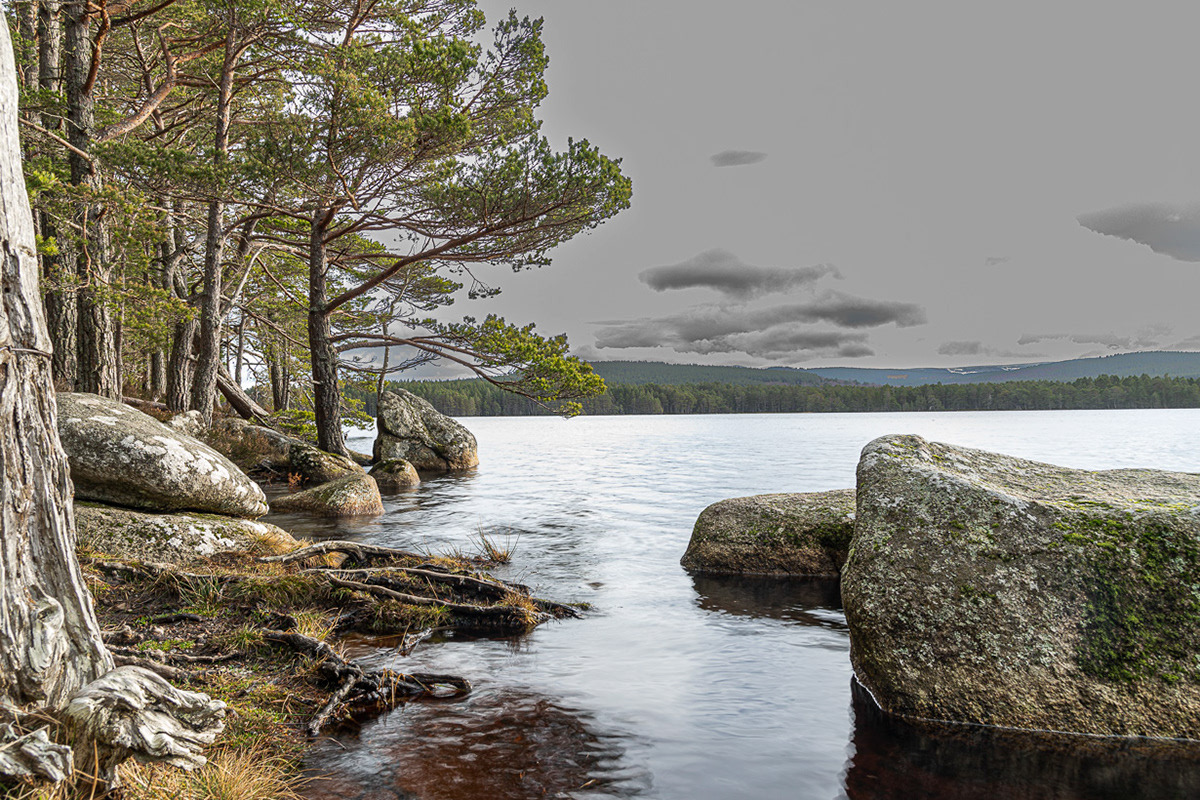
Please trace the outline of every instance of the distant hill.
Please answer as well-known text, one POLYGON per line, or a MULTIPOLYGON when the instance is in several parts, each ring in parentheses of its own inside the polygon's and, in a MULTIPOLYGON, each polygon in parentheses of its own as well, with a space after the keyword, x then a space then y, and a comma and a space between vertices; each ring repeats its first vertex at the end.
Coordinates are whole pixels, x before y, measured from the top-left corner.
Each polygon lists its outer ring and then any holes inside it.
POLYGON ((660 362, 618 361, 593 361, 590 366, 610 385, 675 385, 705 383, 718 383, 734 385, 757 385, 764 384, 787 385, 823 385, 833 382, 808 370, 787 367, 757 368, 730 366, 712 366, 689 364, 671 364, 660 362))
POLYGON ((1144 374, 1154 377, 1200 377, 1200 352, 1151 351, 1052 362, 948 368, 878 369, 843 367, 817 368, 807 371, 828 379, 876 385, 915 386, 941 383, 948 384, 1046 380, 1064 382, 1107 375, 1118 377, 1136 377, 1144 374))
POLYGON ((757 368, 671 364, 658 362, 608 361, 591 362, 595 371, 611 385, 674 385, 712 383, 739 385, 827 385, 837 383, 857 383, 871 385, 909 386, 1042 380, 1064 382, 1107 375, 1119 377, 1138 376, 1200 377, 1200 352, 1152 351, 1052 362, 1036 362, 1020 364, 973 366, 957 368, 897 368, 883 369, 844 367, 825 367, 809 369, 786 367, 757 368))

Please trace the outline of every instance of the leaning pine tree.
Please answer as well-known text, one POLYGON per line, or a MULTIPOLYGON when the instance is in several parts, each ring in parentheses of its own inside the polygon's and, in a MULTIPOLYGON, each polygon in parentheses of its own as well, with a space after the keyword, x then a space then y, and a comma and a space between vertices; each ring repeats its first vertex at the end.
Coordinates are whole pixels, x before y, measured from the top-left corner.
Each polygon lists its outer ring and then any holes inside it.
POLYGON ((0 784, 35 780, 62 781, 78 772, 110 785, 116 782, 116 766, 131 755, 190 767, 204 762, 197 750, 221 731, 224 708, 204 695, 180 691, 153 674, 131 666, 113 669, 76 556, 71 481, 56 427, 56 407, 51 374, 51 346, 38 289, 38 266, 33 222, 22 172, 17 126, 18 91, 12 45, 6 24, 0 24, 0 273, 0 493, 0 784))

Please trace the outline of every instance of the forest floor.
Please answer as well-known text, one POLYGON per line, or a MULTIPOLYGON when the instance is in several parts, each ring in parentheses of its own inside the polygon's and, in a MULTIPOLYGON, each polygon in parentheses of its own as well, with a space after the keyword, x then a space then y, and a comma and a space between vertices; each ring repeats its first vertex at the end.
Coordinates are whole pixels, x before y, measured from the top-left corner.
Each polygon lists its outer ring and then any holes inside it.
MULTIPOLYGON (((579 615, 575 608, 533 597, 527 587, 499 581, 480 571, 489 565, 487 557, 444 557, 343 542, 325 542, 285 554, 225 553, 186 567, 118 561, 97 553, 79 553, 106 643, 118 664, 149 668, 183 689, 205 693, 228 704, 225 731, 206 753, 210 764, 194 772, 130 762, 121 768, 124 787, 110 794, 114 800, 286 800, 302 796, 307 779, 301 761, 311 742, 340 726, 420 697, 455 697, 471 692, 470 682, 461 677, 369 668, 346 657, 337 642, 344 633, 381 635, 401 658, 437 631, 460 629, 506 633, 530 629, 546 619, 579 615)), ((0 800, 93 800, 87 786, 0 792, 0 800)))

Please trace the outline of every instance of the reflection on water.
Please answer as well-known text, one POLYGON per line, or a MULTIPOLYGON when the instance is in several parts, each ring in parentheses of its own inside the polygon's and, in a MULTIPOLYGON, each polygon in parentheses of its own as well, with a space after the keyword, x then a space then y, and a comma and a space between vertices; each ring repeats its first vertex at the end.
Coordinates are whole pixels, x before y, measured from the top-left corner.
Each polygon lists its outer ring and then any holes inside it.
POLYGON ((722 498, 772 492, 820 491, 851 486, 861 446, 880 434, 914 432, 929 438, 1085 468, 1140 466, 1200 472, 1200 411, 802 415, 472 419, 465 422, 478 437, 481 467, 462 476, 431 477, 413 491, 384 497, 385 514, 378 519, 318 521, 302 517, 269 518, 301 535, 360 539, 405 549, 469 548, 478 531, 516 541, 514 561, 497 573, 555 599, 593 603, 585 619, 548 624, 517 640, 464 637, 430 641, 402 660, 387 642, 355 640, 353 654, 401 670, 458 673, 472 679, 477 694, 455 704, 412 704, 321 744, 308 762, 313 771, 331 776, 308 792, 312 798, 463 800, 543 797, 642 797, 669 800, 796 799, 1063 800, 1200 797, 1191 763, 1121 752, 1081 756, 978 735, 930 736, 879 719, 851 700, 847 634, 835 582, 687 575, 678 564, 699 511, 722 498))
POLYGON ((841 611, 840 584, 837 579, 823 578, 776 578, 761 576, 717 575, 693 574, 692 579, 699 607, 705 610, 752 618, 767 618, 793 621, 803 624, 846 630, 845 618, 841 611))
POLYGON ((520 800, 542 797, 638 797, 649 787, 648 771, 625 765, 625 736, 602 729, 591 714, 528 691, 507 689, 478 691, 460 703, 412 703, 362 731, 358 738, 324 744, 316 756, 328 777, 315 779, 310 793, 337 800, 414 797, 423 800, 465 800, 469 799, 520 800))
POLYGON ((956 727, 933 734, 905 722, 885 717, 861 687, 853 685, 854 751, 848 766, 844 789, 849 800, 1085 800, 1133 800, 1139 798, 1177 798, 1181 800, 1200 797, 1200 753, 1154 748, 1081 737, 1042 742, 1026 734, 1002 732, 975 727, 956 727))

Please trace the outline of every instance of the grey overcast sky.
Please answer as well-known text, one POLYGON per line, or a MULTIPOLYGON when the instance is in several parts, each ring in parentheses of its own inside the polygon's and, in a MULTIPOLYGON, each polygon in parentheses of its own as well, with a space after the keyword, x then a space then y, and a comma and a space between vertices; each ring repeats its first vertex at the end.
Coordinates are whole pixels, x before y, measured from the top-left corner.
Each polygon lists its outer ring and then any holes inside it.
POLYGON ((544 333, 568 332, 574 351, 589 358, 755 365, 943 366, 1056 359, 1152 348, 1200 349, 1200 105, 1198 101, 1200 4, 1061 2, 902 2, 646 0, 481 0, 490 21, 514 6, 521 15, 544 16, 551 93, 541 109, 551 141, 585 137, 623 162, 634 183, 633 207, 594 232, 556 250, 552 267, 520 274, 491 273, 504 292, 490 301, 456 303, 457 313, 499 312, 514 322, 535 322, 544 333))

